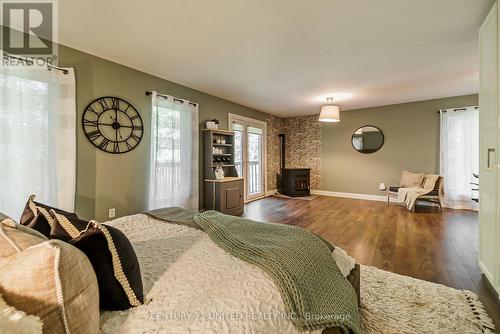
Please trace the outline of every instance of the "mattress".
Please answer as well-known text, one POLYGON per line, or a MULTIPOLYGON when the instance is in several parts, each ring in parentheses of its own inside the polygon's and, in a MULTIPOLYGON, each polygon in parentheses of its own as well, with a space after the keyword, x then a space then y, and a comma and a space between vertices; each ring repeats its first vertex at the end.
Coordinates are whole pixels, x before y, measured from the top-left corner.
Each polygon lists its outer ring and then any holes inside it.
MULTIPOLYGON (((100 333, 280 333, 321 333, 321 330, 313 331, 298 331, 288 317, 279 292, 270 277, 259 268, 234 257, 213 243, 204 232, 185 226, 167 223, 144 214, 138 214, 117 219, 106 223, 121 230, 130 240, 136 252, 140 264, 146 304, 124 311, 102 311, 100 321, 100 333)), ((339 249, 333 255, 345 277, 350 274, 355 265, 355 261, 339 249)))

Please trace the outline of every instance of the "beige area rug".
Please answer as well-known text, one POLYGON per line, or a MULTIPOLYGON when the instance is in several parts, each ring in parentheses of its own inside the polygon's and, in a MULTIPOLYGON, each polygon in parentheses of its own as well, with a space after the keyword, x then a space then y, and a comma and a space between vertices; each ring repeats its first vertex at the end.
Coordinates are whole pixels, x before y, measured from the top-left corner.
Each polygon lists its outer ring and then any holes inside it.
POLYGON ((276 193, 272 195, 272 196, 280 198, 289 199, 303 200, 307 200, 309 201, 314 199, 318 197, 319 197, 319 195, 315 195, 305 196, 295 197, 284 195, 277 193, 276 193))
POLYGON ((364 333, 369 334, 382 333, 386 334, 445 333, 494 333, 494 326, 492 321, 486 313, 476 294, 469 291, 453 289, 445 286, 392 273, 368 266, 361 266, 361 307, 360 311, 364 333))

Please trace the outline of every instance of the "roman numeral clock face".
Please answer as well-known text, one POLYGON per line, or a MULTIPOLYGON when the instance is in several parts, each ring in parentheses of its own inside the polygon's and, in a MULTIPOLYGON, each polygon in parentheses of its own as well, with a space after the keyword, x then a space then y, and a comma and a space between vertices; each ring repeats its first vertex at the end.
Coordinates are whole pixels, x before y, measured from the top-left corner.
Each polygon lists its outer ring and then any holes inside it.
POLYGON ((116 97, 102 97, 95 100, 88 105, 83 114, 82 123, 84 131, 87 137, 96 147, 105 152, 117 154, 129 152, 139 144, 143 135, 143 122, 138 112, 131 104, 124 100, 116 97))

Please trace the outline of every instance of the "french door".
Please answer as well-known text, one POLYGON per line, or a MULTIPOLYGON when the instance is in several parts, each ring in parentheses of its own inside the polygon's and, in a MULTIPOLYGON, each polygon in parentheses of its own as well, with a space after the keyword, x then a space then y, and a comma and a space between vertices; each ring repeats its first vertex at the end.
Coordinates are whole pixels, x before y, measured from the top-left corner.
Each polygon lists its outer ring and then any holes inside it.
POLYGON ((234 131, 235 135, 234 145, 235 155, 235 163, 238 175, 244 177, 245 195, 245 201, 249 201, 255 199, 260 198, 265 196, 265 186, 266 180, 265 165, 266 123, 264 122, 248 118, 233 114, 229 114, 229 118, 230 130, 234 131))

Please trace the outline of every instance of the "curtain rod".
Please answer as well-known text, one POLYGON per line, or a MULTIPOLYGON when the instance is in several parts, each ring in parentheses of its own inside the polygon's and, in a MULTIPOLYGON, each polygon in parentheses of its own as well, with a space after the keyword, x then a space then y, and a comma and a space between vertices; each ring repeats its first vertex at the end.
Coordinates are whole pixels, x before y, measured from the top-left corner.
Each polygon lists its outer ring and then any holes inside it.
MULTIPOLYGON (((190 105, 192 105, 196 107, 197 105, 196 103, 189 101, 173 97, 172 97, 174 101, 175 101, 183 103, 187 101, 190 105)), ((169 95, 157 93, 157 95, 168 99, 169 95)), ((144 93, 148 96, 152 95, 152 93, 151 91, 147 91, 144 93)))
POLYGON ((479 110, 479 106, 473 106, 469 107, 454 108, 446 109, 440 109, 436 112, 439 113, 443 112, 444 113, 448 111, 446 110, 453 110, 454 112, 463 111, 467 110, 467 108, 473 108, 477 110, 478 108, 479 110))
MULTIPOLYGON (((51 64, 47 63, 46 62, 47 68, 49 71, 53 69, 61 71, 64 74, 68 74, 69 72, 68 70, 51 64)), ((16 56, 3 52, 3 56, 8 58, 17 59, 25 62, 29 62, 30 61, 26 58, 20 57, 21 56, 16 56)))

